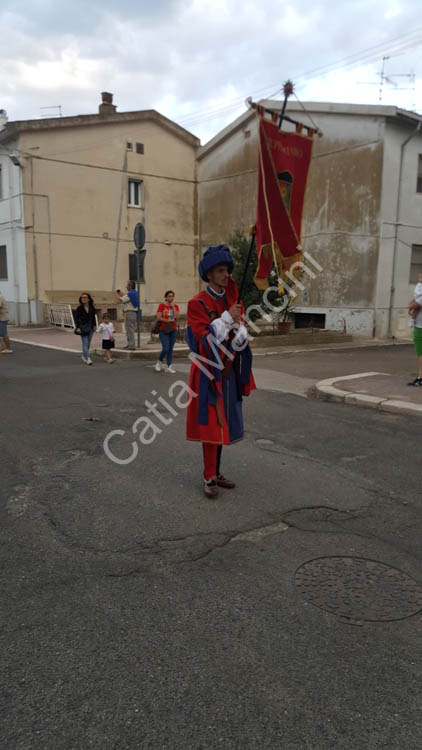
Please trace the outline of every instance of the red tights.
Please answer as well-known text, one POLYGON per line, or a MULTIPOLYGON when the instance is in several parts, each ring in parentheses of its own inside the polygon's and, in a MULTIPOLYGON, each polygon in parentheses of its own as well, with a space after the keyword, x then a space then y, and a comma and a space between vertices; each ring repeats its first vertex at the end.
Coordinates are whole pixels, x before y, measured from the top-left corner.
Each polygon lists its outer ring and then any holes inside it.
POLYGON ((204 477, 207 481, 219 475, 220 471, 220 465, 222 449, 222 445, 217 445, 209 443, 203 443, 204 467, 204 477))

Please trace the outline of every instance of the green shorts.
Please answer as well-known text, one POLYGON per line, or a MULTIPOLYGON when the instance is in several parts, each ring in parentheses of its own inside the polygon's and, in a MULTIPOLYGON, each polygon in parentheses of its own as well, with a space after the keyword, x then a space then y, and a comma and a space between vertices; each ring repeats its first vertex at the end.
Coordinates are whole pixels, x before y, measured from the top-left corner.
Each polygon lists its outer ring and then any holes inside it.
POLYGON ((416 327, 414 329, 414 345, 416 353, 418 357, 422 356, 422 328, 416 327))

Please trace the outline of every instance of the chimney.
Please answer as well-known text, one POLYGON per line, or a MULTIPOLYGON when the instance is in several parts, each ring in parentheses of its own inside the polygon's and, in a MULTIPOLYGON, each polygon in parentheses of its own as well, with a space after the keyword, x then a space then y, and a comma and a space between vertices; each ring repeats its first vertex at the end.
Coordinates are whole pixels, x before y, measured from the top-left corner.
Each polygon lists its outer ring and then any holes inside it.
POLYGON ((0 109, 0 131, 4 129, 6 127, 8 120, 8 118, 6 110, 2 109, 0 109))
POLYGON ((113 103, 113 94, 106 92, 101 92, 102 102, 99 106, 99 115, 105 115, 115 113, 117 108, 113 103))

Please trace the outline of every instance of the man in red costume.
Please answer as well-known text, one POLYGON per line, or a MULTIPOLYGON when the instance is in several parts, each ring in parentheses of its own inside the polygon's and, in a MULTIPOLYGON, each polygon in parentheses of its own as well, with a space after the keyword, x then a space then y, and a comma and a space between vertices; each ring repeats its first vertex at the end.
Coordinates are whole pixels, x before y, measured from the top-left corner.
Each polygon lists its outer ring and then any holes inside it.
POLYGON ((224 245, 208 247, 199 265, 199 274, 208 287, 188 302, 186 339, 191 351, 190 357, 192 361, 189 384, 190 388, 197 396, 191 400, 187 414, 187 439, 202 442, 204 459, 204 492, 207 497, 217 498, 219 486, 230 490, 236 486, 220 472, 222 447, 243 438, 242 397, 248 395, 255 386, 251 370, 252 356, 248 343, 247 331, 242 322, 243 305, 238 303, 238 289, 231 275, 234 263, 229 248, 224 245))

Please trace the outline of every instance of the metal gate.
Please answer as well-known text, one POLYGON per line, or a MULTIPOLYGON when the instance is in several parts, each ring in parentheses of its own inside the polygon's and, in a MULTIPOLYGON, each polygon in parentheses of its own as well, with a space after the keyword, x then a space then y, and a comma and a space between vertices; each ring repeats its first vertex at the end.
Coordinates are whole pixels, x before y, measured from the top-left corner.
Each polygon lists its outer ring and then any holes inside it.
POLYGON ((48 307, 48 317, 49 321, 52 325, 59 326, 63 328, 69 328, 74 329, 75 325, 71 306, 70 304, 49 304, 48 307))

